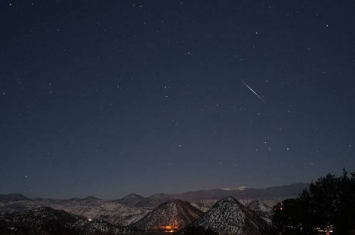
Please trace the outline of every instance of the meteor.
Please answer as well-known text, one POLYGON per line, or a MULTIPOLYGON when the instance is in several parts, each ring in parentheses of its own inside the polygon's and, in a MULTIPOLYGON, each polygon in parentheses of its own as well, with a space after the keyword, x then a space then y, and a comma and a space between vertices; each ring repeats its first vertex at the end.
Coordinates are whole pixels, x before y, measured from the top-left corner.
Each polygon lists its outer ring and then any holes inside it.
POLYGON ((241 79, 240 79, 243 84, 252 92, 262 101, 264 102, 264 101, 251 87, 241 79))

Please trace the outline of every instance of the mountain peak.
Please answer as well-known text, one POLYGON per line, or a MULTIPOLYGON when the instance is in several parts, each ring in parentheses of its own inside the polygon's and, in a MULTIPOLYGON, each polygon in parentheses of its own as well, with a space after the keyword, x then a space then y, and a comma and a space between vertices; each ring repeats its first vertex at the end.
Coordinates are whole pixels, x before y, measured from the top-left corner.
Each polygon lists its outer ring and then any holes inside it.
POLYGON ((160 205, 150 213, 140 220, 132 226, 144 231, 176 231, 186 227, 192 222, 201 216, 203 212, 194 207, 188 202, 177 199, 173 199, 160 205))
POLYGON ((260 218, 256 215, 250 211, 233 197, 227 197, 220 200, 208 211, 200 218, 195 221, 191 226, 196 227, 202 226, 206 229, 210 229, 221 234, 243 234, 249 231, 253 231, 257 233, 260 228, 267 226, 267 224, 260 218))
POLYGON ((132 193, 130 194, 129 194, 118 200, 119 203, 129 206, 133 207, 138 206, 136 205, 144 199, 145 198, 137 194, 133 193, 132 193))
POLYGON ((101 200, 99 198, 92 196, 88 196, 88 197, 81 199, 84 200, 88 200, 92 201, 101 200))
POLYGON ((259 200, 254 200, 252 201, 248 204, 248 208, 255 211, 259 211, 268 212, 272 211, 272 208, 261 201, 259 200))
POLYGON ((4 202, 17 201, 26 201, 24 200, 28 201, 32 199, 28 198, 21 194, 17 194, 13 193, 12 194, 0 195, 0 202, 4 202))
POLYGON ((145 198, 143 196, 133 193, 131 193, 127 195, 120 199, 127 198, 141 198, 139 199, 145 198))
POLYGON ((223 198, 216 202, 218 203, 215 204, 220 203, 239 203, 234 197, 230 196, 223 198))
POLYGON ((124 231, 103 220, 96 220, 90 221, 81 217, 68 213, 62 210, 56 210, 49 207, 41 207, 31 210, 22 211, 0 215, 0 228, 1 234, 14 234, 13 228, 19 231, 27 231, 31 234, 122 234, 124 231))

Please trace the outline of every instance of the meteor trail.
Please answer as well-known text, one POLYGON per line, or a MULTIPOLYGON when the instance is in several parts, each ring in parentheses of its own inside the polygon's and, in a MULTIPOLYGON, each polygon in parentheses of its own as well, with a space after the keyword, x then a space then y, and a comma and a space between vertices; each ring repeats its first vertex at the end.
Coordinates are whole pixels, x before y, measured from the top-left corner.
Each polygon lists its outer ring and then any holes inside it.
POLYGON ((240 79, 243 84, 251 91, 262 101, 264 102, 264 101, 251 87, 241 79, 240 79))

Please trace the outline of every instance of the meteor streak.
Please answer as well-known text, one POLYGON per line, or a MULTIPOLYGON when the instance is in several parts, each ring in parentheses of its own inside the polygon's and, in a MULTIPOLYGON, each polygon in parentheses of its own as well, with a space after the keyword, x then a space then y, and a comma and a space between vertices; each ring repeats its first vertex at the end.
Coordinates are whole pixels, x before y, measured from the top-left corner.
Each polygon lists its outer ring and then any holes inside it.
POLYGON ((243 84, 252 92, 262 101, 264 102, 264 101, 251 87, 241 79, 240 79, 243 84))

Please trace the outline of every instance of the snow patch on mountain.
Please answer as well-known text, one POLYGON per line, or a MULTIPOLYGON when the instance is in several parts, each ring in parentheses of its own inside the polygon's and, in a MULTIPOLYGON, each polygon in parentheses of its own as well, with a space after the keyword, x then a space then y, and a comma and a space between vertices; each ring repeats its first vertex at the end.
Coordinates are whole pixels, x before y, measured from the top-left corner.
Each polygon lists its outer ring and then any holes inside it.
POLYGON ((235 191, 233 190, 239 191, 243 191, 248 187, 244 186, 239 186, 241 187, 229 188, 221 188, 222 190, 229 191, 235 191))
POLYGON ((136 232, 129 228, 121 228, 113 225, 103 220, 89 220, 82 217, 71 214, 61 210, 57 210, 47 207, 41 207, 33 210, 29 210, 5 214, 0 216, 0 234, 5 234, 9 233, 13 234, 11 231, 17 232, 19 234, 83 234, 87 235, 94 234, 119 234, 131 232, 136 232))
POLYGON ((117 201, 103 200, 98 199, 93 197, 90 197, 82 199, 75 198, 67 200, 45 199, 39 199, 19 201, 3 202, 0 203, 0 213, 8 213, 26 210, 32 210, 36 208, 43 207, 50 207, 57 210, 63 210, 69 213, 85 217, 86 219, 99 220, 104 220, 116 225, 121 226, 126 226, 139 220, 152 210, 151 209, 130 207, 119 203, 117 201))
POLYGON ((265 227, 266 223, 254 213, 250 211, 233 197, 228 197, 218 201, 215 205, 200 218, 193 222, 191 226, 197 227, 201 226, 206 229, 210 229, 219 233, 220 234, 235 234, 239 235, 244 234, 247 232, 253 232, 257 234, 260 232, 258 230, 265 227))
POLYGON ((247 206, 249 209, 253 211, 259 216, 266 222, 271 225, 272 223, 271 219, 274 212, 272 208, 263 202, 259 200, 252 200, 247 206))

